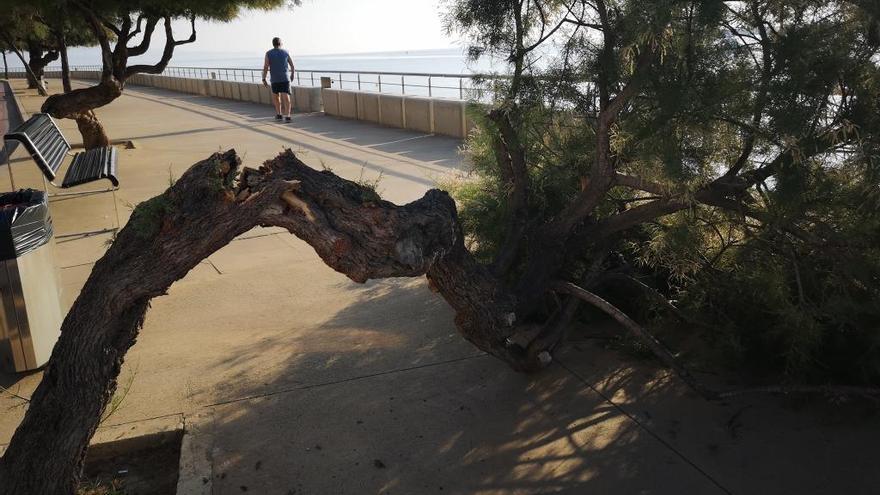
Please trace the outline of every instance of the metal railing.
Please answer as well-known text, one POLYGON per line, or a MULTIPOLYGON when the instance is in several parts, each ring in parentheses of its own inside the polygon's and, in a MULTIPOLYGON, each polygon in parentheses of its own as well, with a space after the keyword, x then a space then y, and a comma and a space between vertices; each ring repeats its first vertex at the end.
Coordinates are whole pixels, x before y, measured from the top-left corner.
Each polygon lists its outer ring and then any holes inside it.
MULTIPOLYGON (((425 73, 379 71, 321 70, 296 69, 293 82, 297 86, 320 87, 322 78, 329 78, 333 89, 368 91, 382 93, 459 99, 464 100, 483 100, 491 93, 493 84, 507 77, 498 75, 425 73)), ((160 75, 164 76, 201 79, 215 79, 228 81, 260 83, 262 78, 262 69, 210 67, 168 66, 160 75)), ((71 66, 70 71, 101 71, 101 66, 71 66)), ((59 71, 57 67, 46 68, 47 73, 59 71)))

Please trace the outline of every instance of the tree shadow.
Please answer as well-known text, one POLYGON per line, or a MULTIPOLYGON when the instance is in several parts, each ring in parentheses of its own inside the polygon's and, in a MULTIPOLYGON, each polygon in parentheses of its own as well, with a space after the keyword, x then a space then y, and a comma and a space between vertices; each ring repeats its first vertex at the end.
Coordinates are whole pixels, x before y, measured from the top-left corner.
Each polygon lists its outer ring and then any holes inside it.
MULTIPOLYGON (((707 401, 691 390, 670 371, 651 361, 639 360, 619 352, 610 352, 595 341, 584 341, 567 347, 558 358, 565 367, 588 383, 622 410, 725 487, 735 493, 867 493, 880 482, 880 474, 872 466, 876 463, 875 446, 880 440, 880 422, 877 405, 858 401, 842 402, 824 398, 796 396, 747 395, 720 401, 707 401)), ((732 388, 720 375, 701 377, 719 391, 732 388)))
MULTIPOLYGON (((700 472, 560 365, 535 376, 519 375, 497 360, 476 351, 458 336, 445 303, 427 290, 422 280, 372 282, 358 291, 357 299, 320 324, 321 339, 304 334, 275 380, 258 388, 265 391, 243 399, 215 404, 214 463, 214 491, 220 493, 337 493, 725 493, 700 472)), ((240 349, 233 358, 217 363, 218 370, 254 362, 282 342, 265 341, 240 349)))

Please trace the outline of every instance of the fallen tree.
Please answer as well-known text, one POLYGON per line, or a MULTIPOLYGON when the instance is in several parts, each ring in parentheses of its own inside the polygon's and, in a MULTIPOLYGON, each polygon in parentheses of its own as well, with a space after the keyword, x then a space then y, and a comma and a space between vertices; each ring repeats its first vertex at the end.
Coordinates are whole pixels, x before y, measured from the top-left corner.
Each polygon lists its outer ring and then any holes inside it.
MULTIPOLYGON (((258 169, 245 168, 239 172, 241 162, 234 150, 216 154, 194 165, 164 193, 140 204, 103 257, 97 263, 62 325, 62 333, 39 385, 30 399, 29 408, 0 462, 0 495, 31 493, 68 495, 74 493, 89 443, 112 396, 127 351, 135 343, 152 298, 166 294, 169 287, 207 257, 253 227, 281 226, 312 246, 326 264, 359 284, 377 278, 426 276, 430 284, 455 310, 455 323, 462 336, 478 348, 506 362, 517 371, 535 371, 548 365, 570 315, 566 308, 549 314, 528 309, 539 305, 524 298, 538 291, 516 292, 516 282, 505 282, 472 256, 465 243, 454 200, 444 191, 432 189, 419 200, 400 206, 382 200, 371 187, 340 178, 328 170, 320 171, 308 167, 288 149, 258 169)), ((553 281, 538 297, 552 291, 575 296, 612 315, 642 340, 694 389, 708 398, 720 395, 698 383, 656 339, 603 299, 569 282, 553 281)), ((615 230, 628 222, 623 218, 618 225, 603 224, 594 232, 615 230)), ((856 389, 844 393, 879 395, 877 390, 856 389)), ((789 390, 783 387, 767 391, 781 394, 789 390)))
POLYGON ((25 416, 0 463, 0 494, 73 494, 88 443, 113 392, 126 352, 135 342, 151 299, 160 295, 207 256, 255 226, 282 226, 310 244, 327 264, 358 283, 373 278, 427 276, 431 284, 457 312, 456 323, 463 336, 475 345, 521 370, 535 367, 529 355, 508 339, 521 328, 514 311, 514 296, 465 250, 453 200, 444 192, 432 189, 422 199, 400 207, 380 199, 371 189, 311 168, 286 151, 257 170, 245 169, 238 177, 239 159, 232 150, 197 163, 163 194, 139 205, 106 254, 99 260, 63 324, 61 336, 25 416))

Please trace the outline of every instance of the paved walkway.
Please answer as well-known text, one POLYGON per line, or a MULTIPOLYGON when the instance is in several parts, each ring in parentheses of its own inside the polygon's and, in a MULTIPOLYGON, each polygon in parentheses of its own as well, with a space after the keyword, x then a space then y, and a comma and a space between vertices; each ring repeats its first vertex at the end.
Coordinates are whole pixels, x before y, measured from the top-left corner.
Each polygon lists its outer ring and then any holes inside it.
MULTIPOLYGON (((381 280, 359 285, 326 267, 306 244, 279 229, 255 229, 216 253, 155 301, 137 343, 131 351, 121 380, 129 395, 108 423, 121 424, 180 413, 200 428, 212 463, 213 491, 218 494, 465 493, 680 494, 873 493, 880 484, 877 449, 880 433, 875 417, 851 407, 804 406, 765 397, 751 397, 724 404, 709 404, 692 396, 679 382, 646 363, 632 362, 582 336, 563 353, 557 365, 536 376, 519 375, 473 348, 456 334, 450 309, 418 279, 381 280)), ((378 190, 392 202, 410 201, 463 168, 458 141, 312 114, 295 116, 293 124, 276 124, 268 107, 130 86, 123 97, 98 113, 114 139, 133 139, 137 148, 121 151, 120 211, 127 217, 130 206, 157 194, 194 162, 219 149, 235 147, 251 167, 288 146, 300 152, 306 162, 353 179, 383 177, 378 190)), ((51 207, 59 233, 111 225, 113 208, 106 195, 54 201, 51 207)), ((58 244, 66 304, 71 304, 108 238, 100 236, 58 244)), ((7 441, 23 412, 20 401, 8 395, 0 397, 0 444, 7 441)), ((41 377, 37 374, 0 376, 0 384, 26 397, 41 377)), ((19 156, 13 163, 17 185, 40 184, 33 164, 19 156)), ((26 110, 35 111, 42 100, 17 88, 26 110)), ((76 142, 78 133, 67 120, 62 130, 76 142)))

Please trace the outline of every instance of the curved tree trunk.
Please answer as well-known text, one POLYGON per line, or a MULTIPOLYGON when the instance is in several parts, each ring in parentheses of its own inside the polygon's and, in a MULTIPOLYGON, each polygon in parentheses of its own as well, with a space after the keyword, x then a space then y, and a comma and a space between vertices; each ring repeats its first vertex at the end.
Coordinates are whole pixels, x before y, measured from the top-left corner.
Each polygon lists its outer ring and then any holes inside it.
POLYGON ((57 118, 66 118, 75 119, 83 138, 83 144, 86 149, 90 149, 109 145, 109 139, 103 127, 98 120, 93 109, 106 105, 119 97, 122 93, 123 83, 111 78, 105 78, 96 85, 71 91, 61 94, 55 94, 46 99, 40 110, 57 118))
POLYGON ((126 350, 134 343, 152 297, 165 294, 170 285, 212 253, 254 226, 282 226, 311 245, 326 264, 359 283, 374 278, 427 275, 431 283, 456 311, 456 325, 468 341, 522 370, 536 367, 522 347, 514 343, 517 319, 514 298, 464 247, 454 202, 445 192, 433 190, 417 201, 400 207, 380 199, 372 191, 325 171, 321 173, 301 163, 289 149, 257 170, 245 169, 236 185, 235 177, 240 162, 234 151, 217 154, 195 165, 163 194, 139 205, 106 254, 99 260, 63 324, 61 336, 25 416, 0 463, 0 495, 31 493, 68 495, 73 494, 88 444, 114 391, 126 350))

